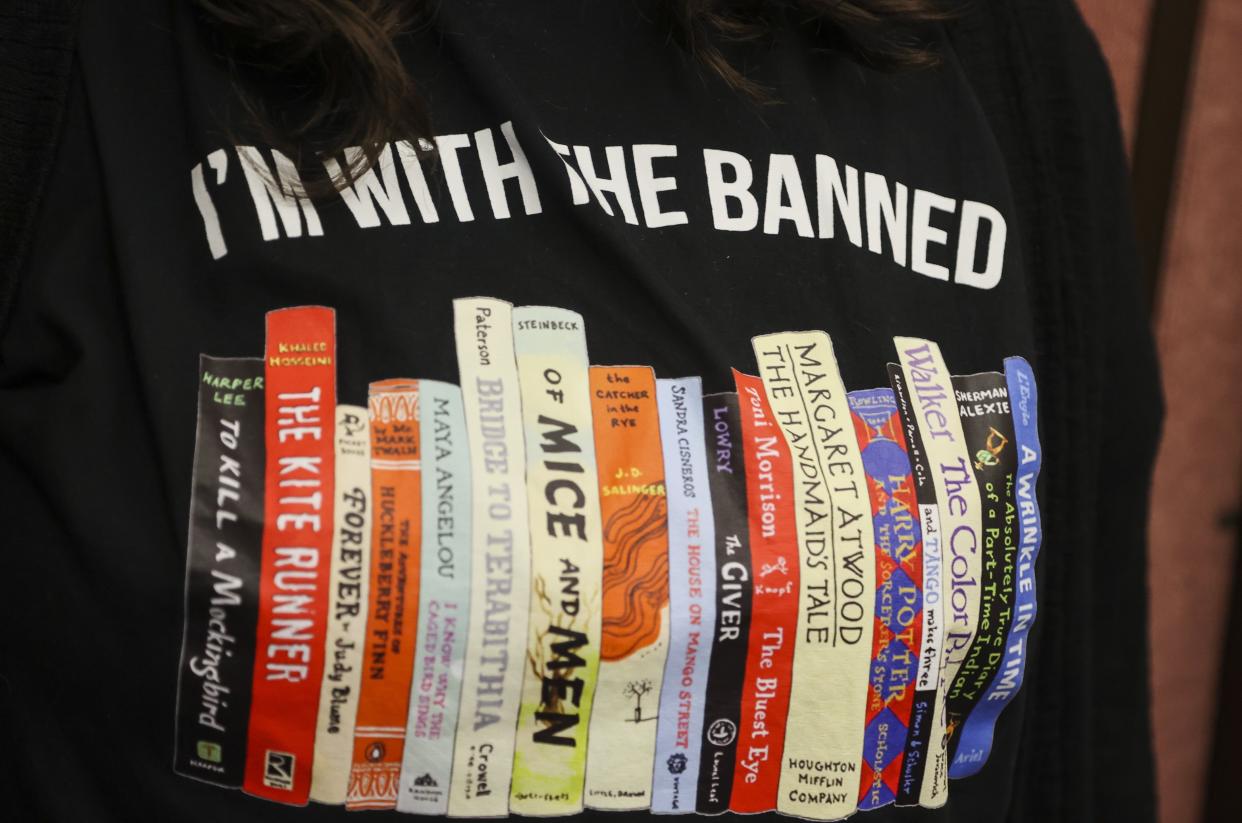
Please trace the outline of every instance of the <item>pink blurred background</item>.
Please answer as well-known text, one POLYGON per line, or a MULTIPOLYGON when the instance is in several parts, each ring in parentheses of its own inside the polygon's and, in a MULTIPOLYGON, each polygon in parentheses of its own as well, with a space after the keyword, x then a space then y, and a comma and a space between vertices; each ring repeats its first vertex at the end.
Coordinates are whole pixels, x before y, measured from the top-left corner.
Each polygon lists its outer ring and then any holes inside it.
MULTIPOLYGON (((1242 373, 1242 221, 1238 218, 1242 195, 1242 47, 1242 0, 1203 0, 1195 50, 1192 56, 1180 148, 1169 205, 1164 257, 1154 319, 1168 414, 1154 482, 1149 571, 1153 706, 1161 823, 1194 823, 1221 818, 1203 808, 1213 739, 1216 730, 1221 661, 1229 612, 1242 485, 1242 382, 1236 378, 1242 373)), ((1111 64, 1131 152, 1138 127, 1154 0, 1077 0, 1111 64)))

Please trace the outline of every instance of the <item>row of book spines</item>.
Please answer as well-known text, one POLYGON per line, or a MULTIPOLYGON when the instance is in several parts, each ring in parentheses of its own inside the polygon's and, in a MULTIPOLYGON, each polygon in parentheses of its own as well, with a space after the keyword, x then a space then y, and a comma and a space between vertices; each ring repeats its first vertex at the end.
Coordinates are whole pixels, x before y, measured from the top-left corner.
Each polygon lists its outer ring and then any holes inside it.
MULTIPOLYGON (((282 392, 276 396, 283 400, 300 402, 305 401, 319 401, 318 393, 312 386, 310 390, 304 387, 301 391, 293 390, 295 391, 282 392)), ((301 362, 297 365, 328 365, 324 363, 329 359, 321 355, 316 358, 311 358, 312 362, 308 364, 301 364, 301 362)), ((281 431, 281 422, 277 421, 277 432, 281 431)), ((298 360, 302 355, 294 355, 292 360, 298 360)), ((265 532, 265 550, 267 542, 267 535, 265 532)), ((298 416, 298 411, 293 412, 294 417, 298 416)), ((293 420, 294 423, 300 422, 297 420, 293 420)), ((256 676, 256 686, 257 684, 257 674, 256 676)), ((271 429, 271 419, 270 422, 270 427, 271 429)))

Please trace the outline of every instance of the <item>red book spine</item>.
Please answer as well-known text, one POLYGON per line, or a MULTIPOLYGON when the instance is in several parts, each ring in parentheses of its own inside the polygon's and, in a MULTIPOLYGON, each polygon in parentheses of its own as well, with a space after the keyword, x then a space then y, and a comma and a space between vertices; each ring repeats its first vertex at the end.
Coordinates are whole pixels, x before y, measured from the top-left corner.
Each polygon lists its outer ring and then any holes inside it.
POLYGON ((268 312, 265 357, 265 434, 266 448, 263 534, 258 623, 244 790, 256 796, 291 804, 306 805, 309 794, 323 659, 331 556, 336 386, 335 316, 331 308, 299 307, 268 312))
POLYGON ((753 580, 751 619, 730 810, 744 814, 775 810, 789 704, 799 596, 798 556, 792 462, 788 447, 770 408, 762 379, 734 371, 742 428, 753 580))

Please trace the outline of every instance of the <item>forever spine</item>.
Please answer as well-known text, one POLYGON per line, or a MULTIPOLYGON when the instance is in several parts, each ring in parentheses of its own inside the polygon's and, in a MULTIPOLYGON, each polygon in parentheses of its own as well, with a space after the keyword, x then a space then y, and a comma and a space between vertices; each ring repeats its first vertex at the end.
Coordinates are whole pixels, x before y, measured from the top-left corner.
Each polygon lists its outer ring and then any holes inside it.
POLYGON ((358 406, 340 405, 336 411, 335 442, 335 504, 328 622, 325 651, 326 659, 321 688, 310 799, 317 802, 338 805, 346 802, 365 643, 372 530, 371 453, 367 409, 358 406))
POLYGON ((244 772, 258 601, 258 573, 262 548, 264 453, 263 361, 257 358, 217 358, 200 356, 197 426, 187 550, 184 632, 178 686, 174 767, 177 773, 229 787, 241 786, 244 772))
POLYGON ((323 667, 331 549, 334 484, 334 450, 332 426, 336 403, 335 317, 333 310, 319 306, 276 310, 267 314, 265 366, 265 481, 263 543, 257 635, 244 791, 279 802, 304 805, 309 795, 319 694, 323 667))

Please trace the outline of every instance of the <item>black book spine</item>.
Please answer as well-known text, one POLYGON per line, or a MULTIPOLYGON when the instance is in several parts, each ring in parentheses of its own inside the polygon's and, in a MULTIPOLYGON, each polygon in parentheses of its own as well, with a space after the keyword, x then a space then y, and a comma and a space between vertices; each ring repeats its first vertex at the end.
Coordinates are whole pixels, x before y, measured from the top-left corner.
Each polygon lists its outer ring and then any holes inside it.
POLYGON ((263 516, 264 452, 264 363, 260 358, 217 358, 200 356, 198 415, 187 548, 184 631, 177 694, 174 769, 181 774, 228 787, 240 787, 244 776, 256 630, 263 516))

